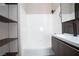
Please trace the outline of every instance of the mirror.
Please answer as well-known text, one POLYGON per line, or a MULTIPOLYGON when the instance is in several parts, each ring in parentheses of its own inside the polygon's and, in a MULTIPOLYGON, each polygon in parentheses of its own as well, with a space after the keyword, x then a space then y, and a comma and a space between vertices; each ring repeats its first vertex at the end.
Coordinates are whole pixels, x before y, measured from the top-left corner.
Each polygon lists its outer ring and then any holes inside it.
POLYGON ((75 10, 74 5, 76 4, 72 3, 61 3, 61 12, 62 22, 70 21, 71 20, 75 19, 75 10))
POLYGON ((61 8, 61 12, 62 24, 62 33, 74 34, 75 37, 77 35, 76 24, 74 23, 75 17, 75 3, 61 3, 61 7, 59 8, 61 8))

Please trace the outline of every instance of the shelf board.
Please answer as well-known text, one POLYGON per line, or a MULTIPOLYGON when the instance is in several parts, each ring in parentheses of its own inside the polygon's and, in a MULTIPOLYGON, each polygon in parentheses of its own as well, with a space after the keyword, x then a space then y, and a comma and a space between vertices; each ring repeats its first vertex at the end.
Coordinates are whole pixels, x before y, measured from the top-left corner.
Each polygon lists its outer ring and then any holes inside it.
POLYGON ((4 56, 15 56, 19 53, 17 52, 8 52, 3 55, 4 56))
POLYGON ((0 41, 0 47, 8 43, 17 39, 19 38, 6 38, 1 40, 0 41))
POLYGON ((17 23, 17 21, 12 20, 8 18, 1 15, 0 16, 0 22, 7 23, 17 23))
POLYGON ((19 3, 4 3, 7 5, 17 5, 19 3))

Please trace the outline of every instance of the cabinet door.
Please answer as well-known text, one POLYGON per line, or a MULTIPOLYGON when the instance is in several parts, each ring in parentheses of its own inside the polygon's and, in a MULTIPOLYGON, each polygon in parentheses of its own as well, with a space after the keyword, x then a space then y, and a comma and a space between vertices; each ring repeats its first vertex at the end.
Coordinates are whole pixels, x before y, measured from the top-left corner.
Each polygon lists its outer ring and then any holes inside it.
POLYGON ((63 54, 63 50, 64 48, 60 41, 58 41, 58 39, 54 37, 53 36, 52 43, 52 48, 54 51, 56 56, 64 55, 63 54))
POLYGON ((12 20, 17 21, 18 15, 18 6, 16 5, 9 5, 9 18, 12 20))
POLYGON ((61 51, 61 54, 59 55, 68 56, 78 56, 79 54, 79 50, 78 50, 75 48, 63 42, 58 40, 59 44, 59 51, 61 51))
POLYGON ((52 48, 54 51, 56 56, 79 56, 79 50, 75 49, 77 48, 72 47, 69 45, 63 42, 56 38, 53 38, 52 41, 52 48))
POLYGON ((55 55, 59 55, 59 47, 58 49, 59 45, 58 40, 57 39, 53 37, 52 40, 52 48, 55 53, 55 55))

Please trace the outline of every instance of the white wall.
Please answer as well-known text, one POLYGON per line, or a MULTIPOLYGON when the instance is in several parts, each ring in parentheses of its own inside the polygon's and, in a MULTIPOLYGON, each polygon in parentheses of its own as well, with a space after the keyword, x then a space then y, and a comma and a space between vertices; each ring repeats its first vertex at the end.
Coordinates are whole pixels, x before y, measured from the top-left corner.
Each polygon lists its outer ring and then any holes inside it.
POLYGON ((60 13, 60 5, 59 5, 55 12, 54 12, 52 21, 53 25, 53 26, 52 30, 53 28, 52 34, 61 34, 62 32, 62 21, 60 15, 59 17, 60 13))
POLYGON ((22 39, 22 47, 23 47, 23 49, 47 48, 50 47, 50 38, 49 38, 50 36, 49 36, 51 31, 50 30, 52 29, 50 26, 51 26, 51 23, 50 22, 52 18, 52 17, 51 17, 52 15, 46 15, 46 14, 43 14, 43 15, 41 14, 39 15, 39 14, 35 14, 35 15, 26 15, 26 18, 24 17, 24 20, 21 20, 22 23, 21 23, 21 26, 22 28, 21 28, 21 36, 23 37, 21 39, 22 39), (25 45, 26 42, 27 44, 25 45), (24 21, 24 20, 26 20, 24 21), (48 20, 49 19, 49 20, 48 20), (50 21, 49 20, 50 20, 50 21), (24 43, 24 44, 23 43, 24 43))
MULTIPOLYGON (((38 7, 40 6, 36 6, 35 7, 35 3, 34 5, 32 4, 28 4, 30 5, 26 4, 20 4, 19 7, 20 16, 19 14, 20 19, 19 24, 20 22, 20 38, 21 48, 22 56, 25 49, 42 49, 51 48, 51 34, 56 33, 61 33, 61 28, 60 30, 61 27, 59 15, 57 14, 55 15, 54 16, 56 17, 56 15, 57 15, 58 18, 55 18, 52 16, 54 15, 50 14, 50 11, 46 9, 50 9, 48 8, 51 8, 48 6, 53 4, 48 4, 50 5, 46 4, 45 5, 43 4, 42 6, 41 5, 40 8, 37 8, 38 7), (41 8, 43 5, 44 8, 45 6, 45 10, 46 10, 48 11, 47 12, 46 14, 45 11, 42 15, 42 13, 44 9, 42 9, 41 8), (36 10, 40 10, 39 11, 31 12, 35 10, 31 10, 29 9, 32 9, 32 8, 36 10), (29 7, 30 8, 27 7, 24 6, 28 6, 26 5, 30 6, 32 7, 29 7), (27 12, 26 8, 27 9, 28 8, 28 9, 30 11, 27 12), (56 32, 53 32, 54 31, 56 32)), ((52 6, 51 9, 52 11, 52 6)), ((55 13, 57 13, 56 11, 55 13)), ((59 12, 59 9, 58 10, 59 12)))
POLYGON ((52 14, 51 11, 52 9, 55 10, 59 4, 57 3, 25 3, 27 4, 23 4, 23 6, 22 6, 27 14, 52 14))

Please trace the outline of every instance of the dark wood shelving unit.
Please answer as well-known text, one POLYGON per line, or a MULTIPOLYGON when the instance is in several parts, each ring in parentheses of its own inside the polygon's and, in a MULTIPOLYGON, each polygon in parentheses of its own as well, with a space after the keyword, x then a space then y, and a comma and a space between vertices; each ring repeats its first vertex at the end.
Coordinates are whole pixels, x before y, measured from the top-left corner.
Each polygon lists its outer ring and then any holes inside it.
MULTIPOLYGON (((8 34, 8 37, 9 37, 9 35, 11 35, 11 34, 9 34, 9 30, 10 28, 9 28, 10 23, 15 23, 16 24, 16 26, 18 26, 18 3, 5 3, 5 5, 9 6, 7 8, 8 8, 8 11, 7 12, 9 13, 7 15, 8 17, 7 17, 1 14, 0 16, 0 23, 5 23, 5 26, 6 24, 8 25, 7 27, 8 27, 7 30, 8 30, 8 33, 7 34, 8 34), (16 15, 15 14, 12 14, 12 15, 8 15, 12 13, 9 12, 11 9, 13 13, 13 10, 11 8, 16 9, 16 12, 17 14, 16 15), (17 17, 16 19, 14 20, 14 18, 9 18, 10 16, 12 16, 12 17, 17 17), (10 5, 15 5, 15 6, 12 6, 10 7, 10 5), (17 5, 17 6, 16 5, 17 5), (16 7, 17 7, 17 8, 16 7), (10 8, 10 9, 9 8, 10 8), (15 15, 15 16, 14 16, 15 15)), ((0 47, 2 47, 7 44, 14 41, 14 40, 18 40, 18 38, 17 37, 19 37, 17 36, 16 38, 4 38, 4 39, 0 39, 0 47)), ((18 51, 16 51, 14 52, 12 51, 11 53, 10 48, 11 48, 10 46, 8 47, 9 48, 9 51, 8 52, 6 51, 5 54, 3 56, 16 56, 18 54, 18 51)), ((18 32, 18 29, 17 29, 18 27, 16 27, 16 30, 18 32)), ((12 46, 13 48, 16 48, 16 47, 14 47, 12 46)), ((17 47, 17 48, 19 48, 17 47)), ((4 48, 4 49, 6 49, 4 48)), ((14 12, 15 12, 15 11, 14 12)), ((5 14, 5 13, 4 14, 5 14)), ((15 29, 15 28, 14 28, 15 29)), ((14 31, 15 31, 15 30, 14 31)), ((13 33, 13 32, 12 32, 13 33)), ((17 33, 18 34, 18 33, 17 33)), ((17 43, 17 42, 16 42, 17 43)), ((14 43, 15 44, 15 43, 14 43)), ((9 44, 10 45, 10 44, 9 44)), ((1 50, 0 51, 1 51, 1 50)))
MULTIPOLYGON (((19 38, 4 38, 6 39, 1 39, 0 42, 0 47, 1 47, 19 38)), ((17 21, 15 21, 4 16, 0 15, 0 22, 5 23, 17 23, 17 21)), ((8 52, 3 55, 4 56, 15 56, 19 53, 17 52, 8 52)))
POLYGON ((12 20, 8 18, 1 15, 0 16, 0 22, 7 23, 17 23, 17 21, 12 20))
POLYGON ((19 38, 6 38, 1 40, 0 41, 0 47, 1 47, 6 44, 19 38))

